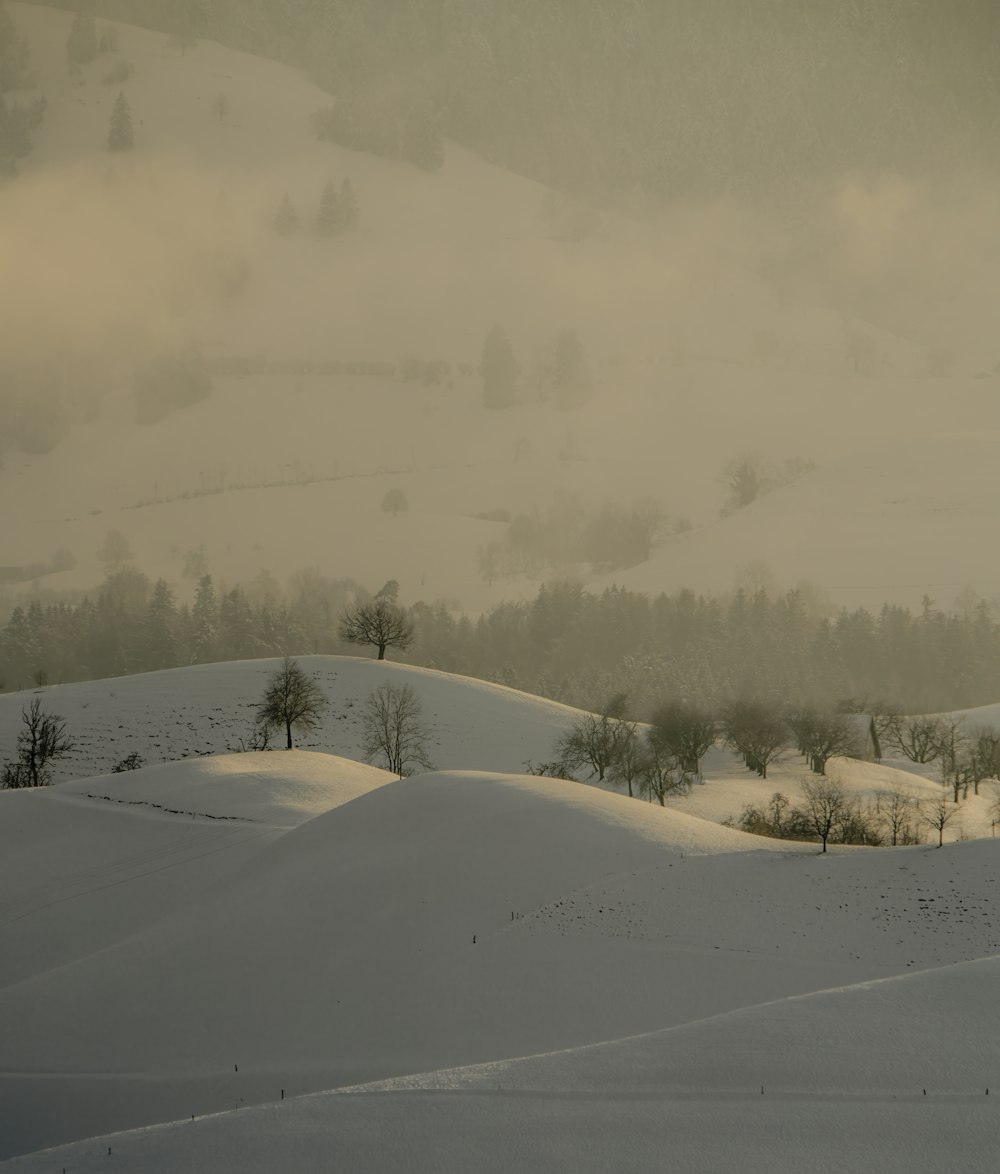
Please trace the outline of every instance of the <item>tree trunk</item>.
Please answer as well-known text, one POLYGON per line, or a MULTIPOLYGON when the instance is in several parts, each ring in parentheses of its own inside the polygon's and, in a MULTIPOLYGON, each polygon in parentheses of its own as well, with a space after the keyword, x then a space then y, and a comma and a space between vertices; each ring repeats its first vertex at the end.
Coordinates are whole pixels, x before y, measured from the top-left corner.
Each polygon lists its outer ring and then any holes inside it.
POLYGON ((286 720, 287 748, 288 749, 292 749, 293 745, 291 727, 291 723, 286 720))
POLYGON ((378 646, 378 653, 377 660, 384 660, 386 647, 385 643, 380 643, 378 646))

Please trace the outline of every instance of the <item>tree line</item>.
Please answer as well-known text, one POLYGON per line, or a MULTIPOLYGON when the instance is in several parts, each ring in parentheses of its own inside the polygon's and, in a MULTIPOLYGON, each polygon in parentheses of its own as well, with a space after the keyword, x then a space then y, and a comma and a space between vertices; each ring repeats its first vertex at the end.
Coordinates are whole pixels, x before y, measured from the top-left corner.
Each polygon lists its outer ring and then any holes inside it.
MULTIPOLYGON (((740 590, 725 596, 682 591, 652 597, 615 587, 594 595, 577 584, 553 583, 542 585, 532 600, 503 602, 475 619, 442 602, 420 602, 398 611, 412 632, 412 647, 396 647, 397 658, 497 682, 590 710, 598 710, 608 697, 627 692, 636 717, 647 718, 665 696, 715 708, 737 697, 783 702, 790 697, 823 709, 847 702, 860 711, 889 707, 900 713, 933 713, 990 703, 1000 697, 1000 621, 985 600, 958 614, 943 612, 928 599, 917 613, 895 604, 821 614, 804 589, 775 594, 740 590)), ((0 682, 7 691, 40 683, 92 679, 221 660, 350 651, 338 625, 349 606, 381 598, 396 607, 398 584, 391 582, 375 593, 352 580, 327 577, 312 569, 295 573, 284 587, 266 571, 244 585, 218 585, 202 570, 191 602, 179 602, 175 589, 164 580, 154 582, 133 566, 112 567, 100 589, 75 603, 31 601, 14 607, 0 632, 0 682)))
POLYGON ((953 0, 949 3, 816 4, 811 0, 592 0, 539 6, 536 0, 491 0, 469 5, 437 0, 200 0, 97 0, 96 11, 105 16, 161 29, 183 48, 203 36, 305 67, 336 99, 319 117, 319 130, 345 145, 407 158, 431 168, 439 164, 442 133, 502 165, 562 189, 600 198, 637 192, 684 198, 740 192, 792 192, 800 185, 868 169, 873 159, 886 171, 928 176, 966 161, 996 163, 1000 99, 993 58, 1000 18, 993 0, 953 0))
MULTIPOLYGON (((642 797, 666 807, 667 797, 687 794, 702 777, 702 758, 720 742, 740 757, 748 769, 767 779, 768 767, 797 749, 817 777, 802 779, 799 805, 777 790, 766 804, 747 803, 740 816, 723 822, 753 834, 783 839, 820 842, 825 853, 829 843, 877 846, 920 843, 922 829, 934 829, 941 847, 944 833, 972 788, 977 796, 983 779, 1000 780, 1000 731, 991 726, 978 726, 962 717, 909 716, 885 709, 862 715, 804 707, 788 708, 754 699, 733 700, 715 711, 673 700, 660 705, 644 726, 630 717, 626 695, 613 696, 597 713, 581 714, 556 742, 552 761, 525 764, 530 773, 570 779, 585 777, 625 789, 630 798, 642 797), (898 783, 863 801, 836 778, 827 775, 827 764, 833 756, 881 758, 883 739, 888 749, 913 762, 938 764, 941 788, 935 797, 919 799, 898 783)), ((1000 819, 1000 791, 993 792, 993 819, 1000 819)))

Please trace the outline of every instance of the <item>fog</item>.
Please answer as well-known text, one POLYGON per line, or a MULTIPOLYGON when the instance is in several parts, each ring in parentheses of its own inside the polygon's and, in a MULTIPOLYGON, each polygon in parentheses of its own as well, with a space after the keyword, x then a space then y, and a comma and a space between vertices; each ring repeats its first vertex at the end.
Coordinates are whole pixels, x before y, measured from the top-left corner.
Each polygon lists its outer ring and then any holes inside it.
POLYGON ((537 14, 537 47, 558 34, 534 9, 465 11, 416 1, 389 16, 373 5, 333 5, 310 38, 298 6, 205 4, 181 22, 156 3, 98 4, 95 29, 104 51, 72 61, 70 12, 8 1, 4 7, 21 49, 0 48, 5 110, 23 112, 30 149, 8 145, 0 191, 0 397, 5 606, 32 595, 75 600, 102 582, 107 533, 124 534, 137 568, 191 598, 190 552, 225 586, 311 567, 372 590, 394 578, 406 603, 441 599, 475 617, 504 599, 532 598, 545 580, 569 578, 586 586, 724 592, 751 582, 779 591, 807 582, 830 605, 916 604, 925 593, 948 609, 964 589, 994 600, 1000 563, 975 536, 994 523, 999 239, 997 157, 984 146, 997 84, 981 45, 993 22, 988 5, 955 5, 953 22, 887 2, 828 25, 796 4, 756 5, 759 27, 735 6, 671 7, 678 44, 707 63, 661 80, 664 108, 642 112, 654 84, 643 40, 659 28, 656 4, 593 4, 552 62, 584 112, 571 121, 534 48, 508 82, 509 126, 489 121, 483 68, 495 80, 537 14), (649 545, 610 554, 577 539, 600 519, 653 508, 659 521, 649 545), (503 405, 484 403, 485 338, 499 324, 517 364, 503 405), (108 149, 109 121, 119 91, 128 102, 133 138, 126 149, 108 149), (519 516, 548 533, 546 549, 509 556, 519 516), (744 460, 760 473, 750 501, 733 500, 733 469, 744 460), (724 84, 740 38, 767 56, 724 84), (347 62, 320 52, 332 29, 365 52, 347 62), (585 81, 603 37, 609 47, 599 75, 585 81), (355 194, 356 219, 345 218, 345 179, 355 194), (817 104, 796 112, 797 86, 817 104))

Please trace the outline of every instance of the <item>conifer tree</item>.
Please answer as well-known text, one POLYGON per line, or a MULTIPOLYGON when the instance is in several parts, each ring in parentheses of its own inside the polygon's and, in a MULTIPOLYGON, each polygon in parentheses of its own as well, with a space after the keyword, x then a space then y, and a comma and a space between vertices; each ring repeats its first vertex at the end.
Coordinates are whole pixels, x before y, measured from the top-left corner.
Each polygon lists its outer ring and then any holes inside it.
POLYGON ((110 150, 117 151, 131 150, 134 145, 134 133, 130 110, 123 92, 120 91, 113 108, 107 142, 110 150))
POLYGON ((98 35, 94 13, 84 10, 82 4, 72 24, 66 45, 68 59, 72 65, 82 65, 94 60, 98 52, 98 35))
POLYGON ((192 635, 192 655, 194 663, 209 663, 215 659, 218 642, 219 609, 211 576, 206 574, 199 581, 191 613, 192 635))
POLYGON ((320 235, 327 236, 336 234, 341 228, 341 215, 340 200, 332 180, 326 184, 321 197, 317 219, 317 231, 320 235))
POLYGON ((0 0, 0 94, 9 89, 16 88, 27 65, 28 57, 27 43, 19 36, 4 3, 0 0))
POLYGON ((286 193, 272 222, 274 229, 279 235, 286 236, 291 235, 297 231, 300 223, 298 214, 287 193, 286 193))
POLYGON ((350 179, 345 177, 342 183, 339 200, 341 228, 345 231, 353 231, 358 226, 359 214, 357 200, 350 179))

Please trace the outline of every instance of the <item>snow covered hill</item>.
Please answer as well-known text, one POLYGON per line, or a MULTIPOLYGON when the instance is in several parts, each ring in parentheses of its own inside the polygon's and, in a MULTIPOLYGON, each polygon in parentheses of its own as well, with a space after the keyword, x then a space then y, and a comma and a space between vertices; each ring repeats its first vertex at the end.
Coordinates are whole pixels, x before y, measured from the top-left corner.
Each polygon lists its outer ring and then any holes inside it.
MULTIPOLYGON (((122 848, 154 825, 179 838, 208 827, 208 821, 102 802, 86 807, 75 794, 3 795, 5 809, 35 804, 82 817, 75 851, 68 836, 61 837, 65 875, 53 881, 16 862, 5 870, 3 892, 15 904, 3 927, 3 953, 37 962, 0 1000, 3 1101, 9 1108, 2 1136, 6 1155, 95 1133, 279 1099, 324 1088, 551 1051, 672 1028, 691 1032, 691 1046, 663 1038, 674 1062, 658 1083, 668 1099, 702 1097, 725 1116, 727 1098, 745 1103, 751 1078, 779 1088, 785 1110, 807 1075, 819 1098, 840 1101, 851 1067, 865 1060, 846 1045, 852 1038, 886 1050, 873 1077, 883 1100, 901 1094, 933 1065, 937 1033, 951 1030, 949 1019, 923 1021, 928 1066, 913 1067, 910 1036, 886 1027, 866 1041, 863 1018, 830 1054, 833 1076, 824 1072, 812 1042, 823 1044, 839 1014, 835 999, 821 1029, 807 1005, 774 1000, 930 967, 986 958, 1000 950, 994 886, 996 845, 845 852, 822 857, 810 846, 763 841, 667 810, 558 780, 492 774, 435 773, 380 786, 285 833, 260 829, 251 845, 245 825, 222 834, 244 838, 227 866, 205 875, 207 847, 162 863, 174 900, 164 901, 166 883, 120 876, 120 884, 79 885, 95 846, 86 821, 111 821, 122 848), (699 1029, 697 1022, 755 1004, 773 1005, 699 1029), (63 942, 64 957, 51 956, 53 938, 63 942), (160 905, 145 897, 160 884, 160 905)), ((608 1066, 596 1058, 608 1081, 580 1076, 571 1061, 562 1086, 557 1075, 540 1078, 549 1119, 580 1098, 628 1101, 629 1088, 645 1090, 628 1106, 629 1120, 647 1113, 650 1078, 625 1044, 624 1058, 608 1066)), ((380 1094, 376 1108, 354 1109, 354 1103, 306 1101, 287 1118, 294 1135, 301 1110, 314 1140, 340 1131, 341 1113, 383 1114, 392 1137, 411 1095, 380 1094)), ((279 1161, 288 1135, 278 1110, 250 1117, 236 1154, 265 1123, 259 1161, 279 1161)), ((991 1066, 988 1054, 957 1088, 946 1064, 937 1090, 968 1098, 991 1066)), ((475 1100, 434 1102, 434 1112, 455 1137, 475 1100)), ((140 1160, 157 1170, 175 1131, 146 1134, 149 1156, 140 1160)), ((491 1100, 485 1119, 511 1111, 491 1100)), ((431 1145, 426 1169, 444 1167, 431 1145)))
MULTIPOLYGON (((795 800, 804 775, 791 759, 760 781, 719 749, 706 759, 706 782, 665 809, 594 786, 516 773, 528 758, 548 758, 576 711, 510 689, 428 670, 358 658, 307 657, 300 660, 330 699, 327 717, 303 750, 231 754, 277 661, 212 665, 41 690, 46 707, 62 713, 80 746, 56 787, 0 794, 0 1095, 8 1109, 0 1129, 2 1157, 154 1122, 198 1118, 191 1126, 107 1141, 145 1169, 208 1168, 217 1158, 190 1156, 187 1146, 231 1146, 231 1162, 313 1166, 332 1130, 361 1167, 377 1169, 361 1135, 342 1121, 384 1120, 386 1138, 426 1127, 425 1110, 492 1150, 484 1169, 511 1151, 495 1132, 512 1111, 507 1099, 485 1095, 476 1073, 421 1078, 416 1092, 385 1081, 571 1048, 565 1067, 542 1079, 528 1063, 520 1092, 538 1110, 523 1136, 534 1169, 556 1161, 541 1135, 543 1119, 567 1121, 577 1145, 633 1091, 627 1115, 645 1139, 663 1136, 647 1122, 652 1085, 669 1121, 727 1106, 723 1130, 764 1130, 793 1102, 805 1132, 822 1106, 856 1130, 872 1124, 846 1093, 855 1039, 879 1042, 877 1104, 918 1137, 926 1122, 904 1088, 916 1071, 908 1035, 865 1029, 879 998, 848 998, 857 1029, 823 1050, 836 1055, 831 1074, 816 1061, 812 1040, 833 1037, 839 994, 819 1021, 795 995, 986 959, 1000 951, 995 840, 935 847, 831 850, 749 836, 717 822, 781 788, 795 800), (438 772, 400 780, 362 762, 358 714, 371 687, 386 680, 412 685, 423 704, 438 772), (382 1089, 250 1112, 245 1107, 373 1082, 382 1089), (747 1126, 745 1082, 782 1090, 747 1126), (628 1041, 663 1031, 674 1068, 651 1075, 661 1042, 628 1041), (161 763, 110 775, 109 766, 131 751, 161 763), (625 1038, 606 1052, 580 1051, 582 1068, 608 1075, 588 1084, 571 1050, 625 1038), (303 1131, 319 1146, 289 1158, 284 1140, 303 1131), (582 1097, 595 1108, 590 1125, 577 1118, 582 1097), (798 1114, 809 1087, 814 1106, 798 1114)), ((862 798, 901 782, 914 794, 939 793, 940 784, 885 766, 834 759, 829 768, 862 798)), ((9 754, 26 694, 0 696, 0 743, 9 754)), ((979 1135, 982 1110, 966 1086, 940 1075, 979 1135)), ((945 1019, 924 1024, 929 1054, 955 1025, 945 1019)), ((984 790, 961 834, 979 834, 989 799, 984 790)), ((430 1144, 426 1169, 449 1169, 449 1157, 430 1144)), ((65 1156, 68 1170, 98 1151, 84 1144, 65 1156)), ((991 985, 989 968, 952 972, 991 985)), ((973 1076, 980 1083, 993 1060, 984 1052, 973 1076)), ((378 1161, 399 1160, 392 1143, 378 1161)), ((785 1156, 799 1153, 794 1131, 785 1156)))

